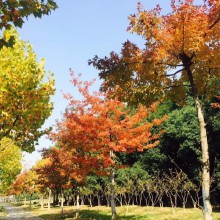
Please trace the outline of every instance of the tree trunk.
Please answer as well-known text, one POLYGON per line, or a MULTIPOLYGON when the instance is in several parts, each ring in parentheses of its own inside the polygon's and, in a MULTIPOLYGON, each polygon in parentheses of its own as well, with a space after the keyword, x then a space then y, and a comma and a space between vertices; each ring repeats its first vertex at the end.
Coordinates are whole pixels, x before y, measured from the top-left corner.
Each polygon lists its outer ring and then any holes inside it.
POLYGON ((111 206, 110 205, 110 200, 108 194, 106 197, 107 207, 111 206))
POLYGON ((85 199, 83 194, 81 197, 81 205, 84 205, 84 199, 85 199))
POLYGON ((42 193, 41 196, 40 202, 41 204, 41 209, 43 209, 44 202, 44 198, 42 193))
POLYGON ((31 208, 32 203, 31 202, 32 198, 32 194, 30 194, 30 195, 29 207, 31 208))
POLYGON ((64 196, 62 191, 61 193, 61 213, 63 213, 64 203, 64 196))
POLYGON ((203 208, 204 220, 212 220, 212 208, 210 200, 210 168, 209 159, 208 142, 207 137, 206 126, 204 118, 204 113, 203 113, 196 85, 195 84, 192 72, 190 68, 191 62, 191 58, 189 58, 186 54, 182 54, 182 62, 189 78, 189 81, 191 86, 196 108, 197 109, 197 113, 200 129, 201 148, 202 152, 202 190, 203 204, 203 208))
POLYGON ((51 193, 51 189, 49 189, 48 198, 48 208, 50 211, 50 207, 51 193))
POLYGON ((210 171, 209 156, 208 145, 206 127, 204 126, 206 126, 204 118, 204 115, 202 111, 201 105, 198 98, 195 99, 195 100, 198 116, 199 123, 200 129, 201 142, 202 154, 202 189, 203 203, 203 207, 204 219, 207 220, 212 220, 212 208, 210 200, 210 171))
MULTIPOLYGON (((112 220, 116 220, 117 218, 116 211, 115 196, 115 173, 114 166, 111 170, 111 206, 112 216, 112 220)), ((114 159, 114 154, 112 150, 110 152, 110 158, 114 159)))
POLYGON ((115 198, 115 194, 114 189, 115 191, 114 187, 115 189, 115 176, 114 169, 112 169, 111 176, 111 206, 112 216, 112 220, 116 220, 117 219, 116 210, 115 198))
POLYGON ((80 207, 79 200, 80 196, 79 193, 79 189, 77 186, 77 190, 76 194, 77 192, 76 199, 76 203, 77 209, 76 214, 76 218, 79 218, 80 207))
POLYGON ((101 199, 99 195, 97 195, 98 205, 99 207, 101 204, 101 199))
POLYGON ((92 201, 92 197, 91 193, 88 197, 89 203, 91 208, 93 206, 92 201))

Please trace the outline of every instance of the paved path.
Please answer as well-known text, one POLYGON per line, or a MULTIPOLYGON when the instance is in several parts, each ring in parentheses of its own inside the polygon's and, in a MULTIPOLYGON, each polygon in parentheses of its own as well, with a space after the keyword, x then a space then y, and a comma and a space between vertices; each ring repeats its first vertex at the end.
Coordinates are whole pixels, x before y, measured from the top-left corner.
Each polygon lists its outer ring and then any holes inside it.
POLYGON ((0 203, 0 206, 3 206, 5 209, 7 213, 8 214, 4 217, 0 217, 0 220, 43 220, 42 218, 35 216, 34 215, 34 214, 29 211, 24 210, 22 207, 18 206, 14 206, 7 203, 0 203))

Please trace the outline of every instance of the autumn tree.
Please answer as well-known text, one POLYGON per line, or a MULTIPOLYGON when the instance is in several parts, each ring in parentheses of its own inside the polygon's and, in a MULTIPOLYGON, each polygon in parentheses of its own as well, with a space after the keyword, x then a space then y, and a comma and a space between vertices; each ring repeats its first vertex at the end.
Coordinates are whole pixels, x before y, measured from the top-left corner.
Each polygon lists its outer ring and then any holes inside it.
POLYGON ((13 139, 17 145, 22 147, 22 150, 29 151, 34 151, 34 145, 37 141, 39 137, 45 134, 46 130, 40 130, 45 121, 50 115, 52 111, 53 105, 49 98, 54 94, 54 80, 52 74, 46 72, 44 68, 44 60, 39 61, 38 63, 36 55, 33 51, 31 45, 20 40, 18 35, 15 30, 4 31, 4 36, 6 40, 9 40, 11 36, 14 36, 16 40, 13 47, 3 47, 0 51, 0 141, 3 137, 7 137, 13 139))
MULTIPOLYGON (((17 27, 22 27, 22 26, 25 21, 29 16, 33 15, 40 18, 44 15, 47 15, 51 13, 51 11, 56 9, 57 8, 57 4, 52 0, 41 0, 43 1, 35 0, 23 0, 19 1, 15 0, 1 0, 0 3, 0 30, 4 29, 10 29, 12 26, 17 27)), ((14 42, 14 36, 12 35, 9 40, 4 38, 4 35, 0 40, 0 49, 4 46, 12 46, 14 42)))
POLYGON ((56 147, 53 147, 49 149, 43 149, 42 151, 42 155, 43 159, 42 159, 41 163, 40 163, 34 167, 34 169, 38 175, 38 183, 41 187, 41 192, 46 191, 46 188, 47 189, 53 193, 55 199, 54 204, 58 204, 58 198, 59 194, 63 195, 63 190, 66 188, 71 188, 71 185, 69 181, 70 179, 70 175, 68 171, 70 169, 66 162, 70 160, 70 159, 67 154, 63 155, 64 154, 62 150, 56 147))
POLYGON ((30 201, 29 205, 31 208, 31 200, 34 193, 39 192, 39 188, 37 183, 38 177, 37 173, 33 170, 32 169, 28 170, 25 170, 17 176, 17 178, 11 186, 9 193, 11 195, 19 195, 23 193, 28 193, 30 196, 30 201))
POLYGON ((156 107, 155 103, 148 109, 141 105, 138 106, 137 109, 131 109, 127 108, 126 104, 116 99, 106 99, 106 94, 98 92, 91 94, 89 93, 89 89, 92 82, 81 82, 72 72, 72 83, 77 87, 83 98, 82 100, 76 100, 71 94, 66 94, 65 97, 69 100, 69 104, 64 115, 63 120, 57 124, 57 132, 52 134, 52 138, 58 142, 61 147, 67 151, 72 153, 73 157, 72 163, 75 163, 75 171, 77 171, 83 175, 91 173, 104 174, 104 172, 108 171, 111 178, 111 197, 112 219, 116 219, 114 184, 115 168, 116 170, 115 157, 117 152, 123 152, 128 153, 136 151, 140 151, 157 146, 159 137, 161 132, 154 134, 151 133, 151 128, 160 125, 165 118, 161 119, 156 119, 149 123, 146 119, 150 112, 154 111, 156 107))
POLYGON ((141 49, 136 45, 128 41, 123 44, 123 47, 120 55, 112 52, 109 57, 101 59, 96 56, 91 62, 96 68, 100 70, 100 77, 105 80, 101 90, 113 90, 113 94, 117 94, 121 99, 133 104, 140 102, 149 103, 158 98, 171 98, 179 103, 184 104, 185 97, 190 87, 190 92, 194 99, 200 130, 202 158, 202 168, 204 215, 206 220, 212 219, 212 209, 210 201, 210 178, 209 157, 206 124, 204 116, 203 105, 206 99, 214 96, 219 89, 218 81, 220 74, 220 68, 219 64, 220 56, 220 2, 217 0, 204 0, 202 5, 195 5, 193 0, 181 0, 179 1, 171 0, 171 13, 161 15, 161 9, 159 5, 154 9, 145 11, 139 3, 137 14, 129 16, 130 23, 129 30, 134 33, 142 37, 145 41, 145 48, 141 49))
POLYGON ((7 193, 7 192, 9 188, 16 178, 16 177, 20 172, 22 167, 21 166, 22 153, 18 146, 16 146, 13 142, 13 141, 8 138, 4 138, 1 140, 0 149, 0 193, 4 193, 3 194, 7 193))

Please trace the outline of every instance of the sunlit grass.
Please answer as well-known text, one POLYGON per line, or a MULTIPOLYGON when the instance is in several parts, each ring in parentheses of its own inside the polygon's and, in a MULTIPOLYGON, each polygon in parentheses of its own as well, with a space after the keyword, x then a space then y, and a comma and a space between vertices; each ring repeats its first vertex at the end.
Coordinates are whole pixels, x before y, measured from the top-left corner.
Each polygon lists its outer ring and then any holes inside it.
MULTIPOLYGON (((153 207, 155 208, 149 207, 129 206, 127 211, 127 207, 123 206, 124 207, 117 207, 117 214, 119 220, 203 220, 202 210, 192 208, 188 209, 184 209, 180 208, 175 209, 175 215, 173 212, 172 208, 164 207, 163 208, 153 207)), ((41 209, 37 207, 31 209, 33 212, 45 220, 55 220, 75 219, 76 211, 76 207, 72 206, 67 206, 69 207, 64 207, 64 211, 65 212, 61 213, 61 208, 59 207, 51 208, 49 211, 47 208, 41 209)), ((94 207, 80 206, 80 220, 111 220, 111 208, 104 206, 98 206, 94 207)), ((220 210, 215 210, 213 215, 215 220, 220 220, 220 210)))

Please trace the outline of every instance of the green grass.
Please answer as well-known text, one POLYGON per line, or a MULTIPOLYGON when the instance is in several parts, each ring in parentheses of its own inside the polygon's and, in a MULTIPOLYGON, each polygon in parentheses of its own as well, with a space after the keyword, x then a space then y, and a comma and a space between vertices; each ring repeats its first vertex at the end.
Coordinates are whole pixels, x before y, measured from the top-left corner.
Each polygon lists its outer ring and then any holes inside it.
MULTIPOLYGON (((153 207, 148 207, 128 206, 128 214, 126 211, 126 206, 123 207, 117 207, 118 220, 203 220, 202 210, 196 209, 186 209, 178 208, 175 210, 175 214, 173 214, 172 209, 167 207, 161 208, 156 207, 152 208, 153 207)), ((61 209, 58 207, 50 209, 52 210, 47 210, 47 207, 42 210, 39 207, 30 209, 45 220, 57 220, 74 219, 76 212, 76 207, 64 207, 64 213, 61 213, 61 209)), ((111 220, 111 208, 102 206, 92 207, 92 208, 85 206, 80 208, 80 220, 111 220)), ((220 220, 220 209, 215 209, 213 213, 214 220, 220 220)))

